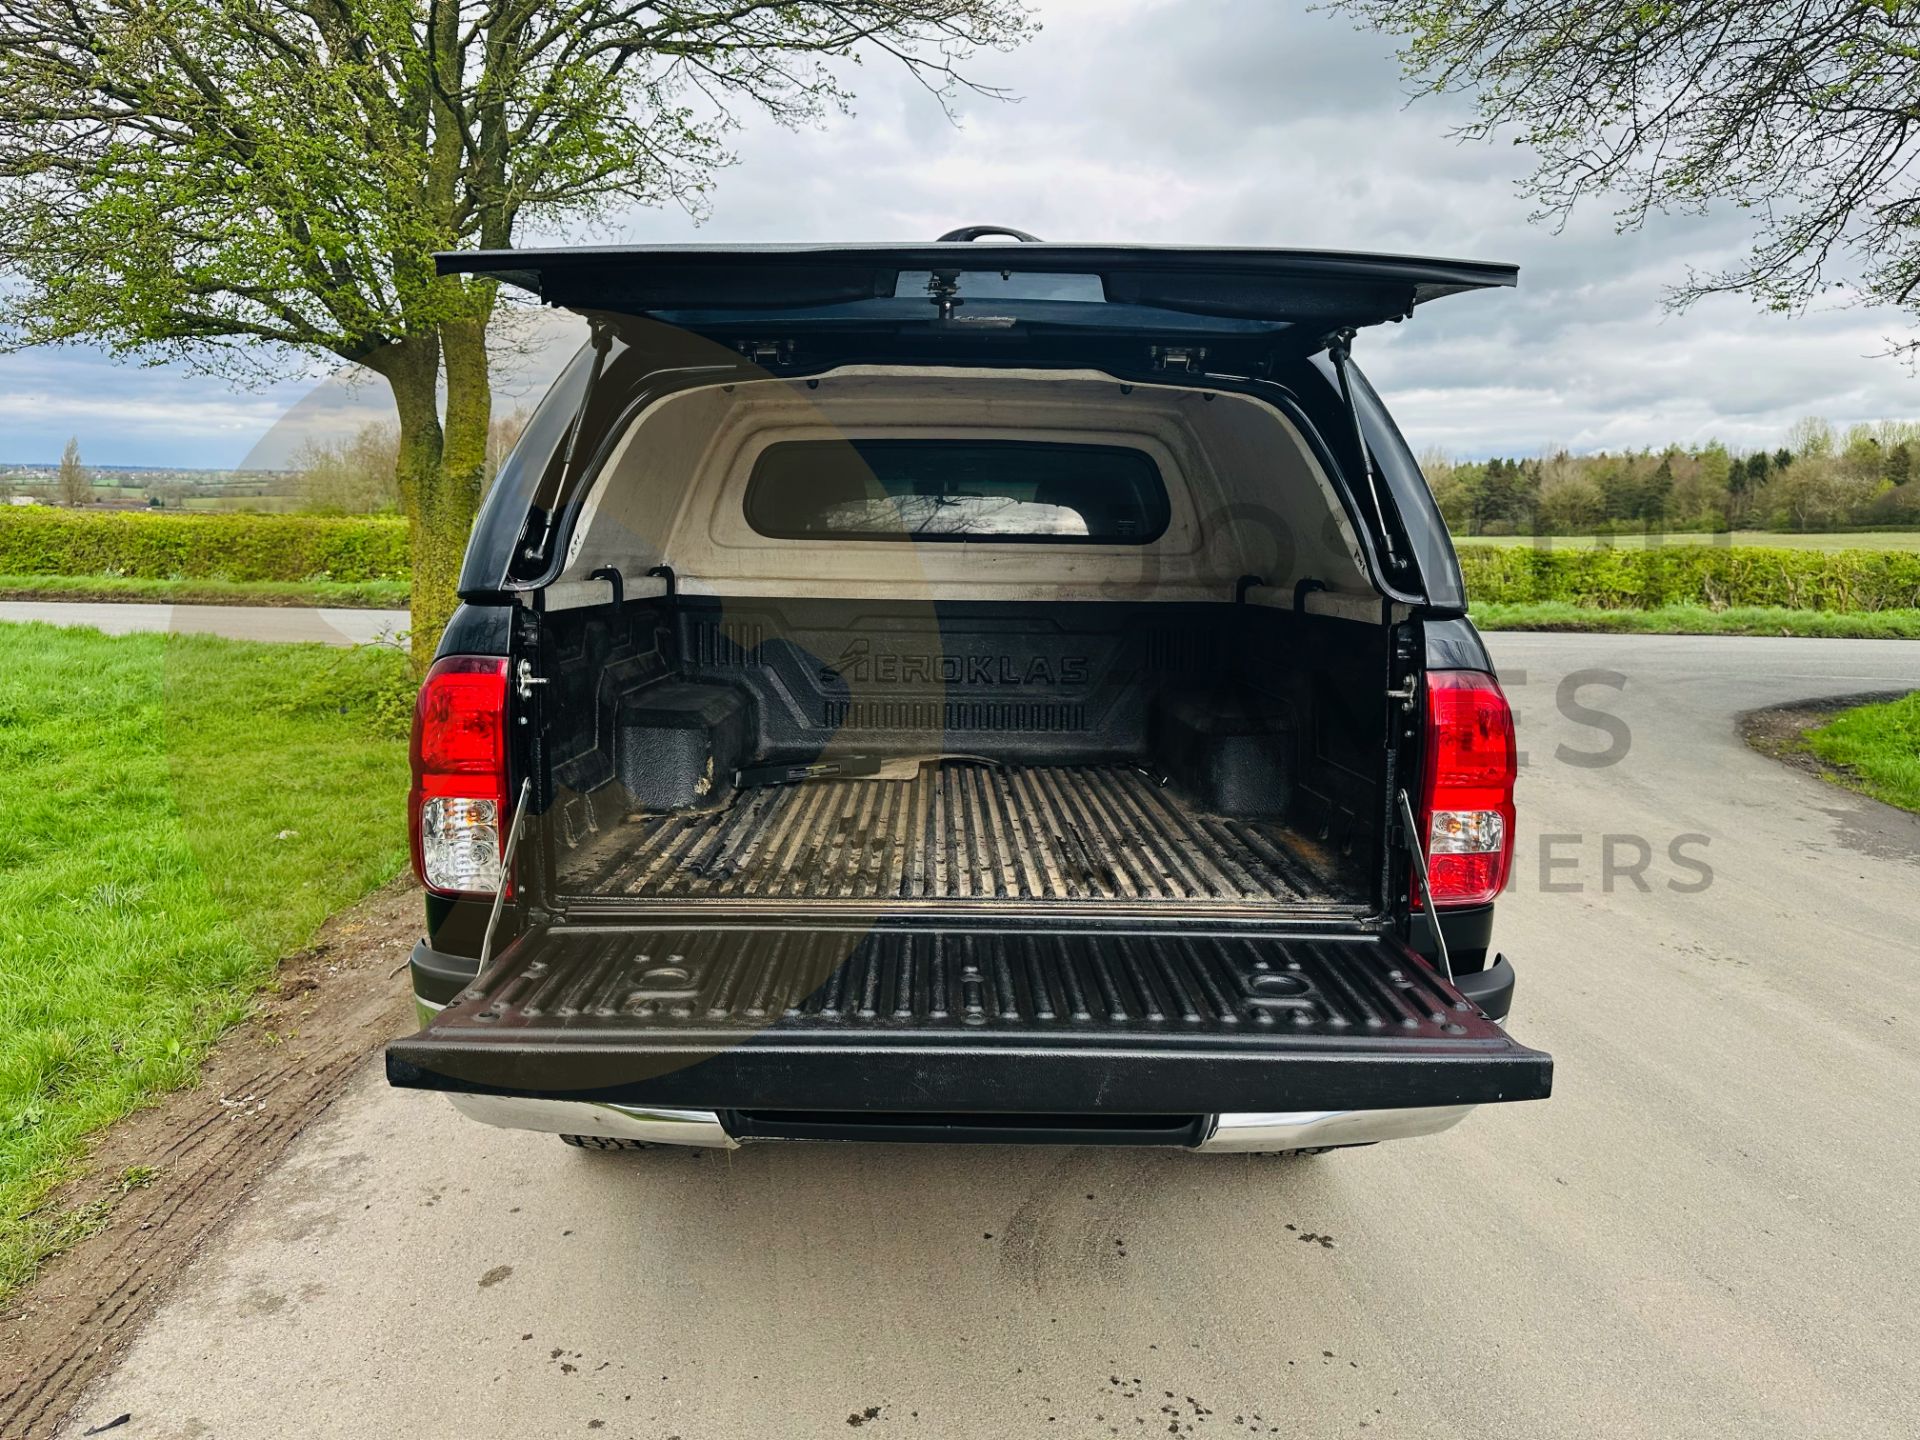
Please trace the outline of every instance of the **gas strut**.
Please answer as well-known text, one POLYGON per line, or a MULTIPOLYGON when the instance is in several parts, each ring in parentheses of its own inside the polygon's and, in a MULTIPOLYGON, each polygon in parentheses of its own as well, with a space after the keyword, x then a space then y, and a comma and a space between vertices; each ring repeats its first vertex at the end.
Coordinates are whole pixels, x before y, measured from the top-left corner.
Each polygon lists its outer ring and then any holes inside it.
POLYGON ((1370 450, 1365 440, 1349 370, 1351 343, 1356 333, 1352 328, 1334 331, 1328 342, 1328 351, 1337 375, 1362 470, 1380 531, 1389 568, 1396 571, 1403 569, 1405 563, 1397 553, 1370 450))
POLYGON ((1441 919, 1435 906, 1430 886, 1428 860, 1420 838, 1413 810, 1407 793, 1403 788, 1397 795, 1400 816, 1408 847, 1445 978, 1452 984, 1455 978, 1441 919))
POLYGON ((590 320, 590 341, 593 353, 591 369, 567 433, 559 468, 555 501, 546 514, 538 538, 522 547, 522 559, 543 564, 559 517, 558 498, 574 475, 575 453, 585 423, 589 407, 599 386, 614 338, 612 327, 598 317, 590 320))

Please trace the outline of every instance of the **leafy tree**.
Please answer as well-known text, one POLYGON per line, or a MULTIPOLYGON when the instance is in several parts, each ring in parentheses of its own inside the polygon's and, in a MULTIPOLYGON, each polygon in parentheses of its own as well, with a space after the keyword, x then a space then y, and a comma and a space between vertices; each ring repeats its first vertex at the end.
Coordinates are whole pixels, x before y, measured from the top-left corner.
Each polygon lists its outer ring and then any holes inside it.
POLYGON ((1691 455, 1682 453, 1668 457, 1673 484, 1666 508, 1666 523, 1677 528, 1716 530, 1728 527, 1732 506, 1730 482, 1733 462, 1725 449, 1716 442, 1691 455))
POLYGON ((1902 485, 1890 485, 1868 505, 1860 518, 1869 525, 1891 525, 1908 526, 1920 524, 1920 485, 1909 483, 1902 485))
POLYGON ((15 346, 76 340, 246 375, 323 358, 366 367, 390 386, 398 420, 398 478, 412 537, 415 660, 429 656, 446 621, 485 466, 492 401, 487 340, 496 315, 495 281, 434 275, 434 250, 509 246, 529 223, 550 229, 627 204, 700 203, 736 112, 753 109, 801 125, 849 102, 837 67, 872 52, 900 61, 943 100, 970 83, 961 69, 979 47, 1017 44, 1032 26, 1019 0, 441 0, 0 0, 0 272, 0 339, 15 346))
POLYGON ((1849 523, 1872 503, 1881 484, 1876 480, 1857 477, 1833 457, 1805 456, 1776 475, 1762 498, 1764 516, 1773 528, 1792 530, 1825 530, 1849 523))
POLYGON ((1732 457, 1723 444, 1716 441, 1708 444, 1695 453, 1702 477, 1711 487, 1723 489, 1728 485, 1733 463, 1732 457))
POLYGON ((1607 193, 1618 198, 1619 228, 1631 230, 1661 211, 1696 212, 1718 201, 1740 208, 1754 226, 1749 250, 1726 270, 1689 275, 1672 293, 1679 304, 1718 292, 1741 292, 1774 309, 1793 309, 1843 283, 1868 302, 1920 311, 1920 195, 1910 178, 1920 154, 1919 2, 1906 0, 1665 0, 1661 3, 1613 4, 1577 0, 1325 0, 1328 7, 1405 38, 1400 58, 1423 92, 1470 92, 1477 108, 1467 136, 1509 135, 1538 158, 1527 186, 1543 219, 1562 220, 1580 201, 1607 193))
POLYGON ((1432 477, 1431 484, 1436 501, 1449 528, 1461 533, 1478 533, 1481 494, 1484 484, 1484 467, 1476 464, 1449 464, 1444 470, 1432 477))
POLYGON ((1589 466, 1560 454, 1543 465, 1537 505, 1537 533, 1563 535, 1588 533, 1606 517, 1606 497, 1598 484, 1591 478, 1589 466))
POLYGON ((1507 529, 1517 520, 1525 490, 1524 480, 1519 463, 1499 456, 1486 461, 1475 507, 1475 533, 1486 534, 1488 525, 1497 524, 1507 529))
POLYGON ((1867 426, 1854 426, 1848 433, 1846 444, 1836 457, 1842 469, 1851 478, 1869 482, 1881 482, 1884 475, 1885 459, 1880 446, 1867 426))
POLYGON ((1803 458, 1827 458, 1835 452, 1836 437, 1830 423, 1822 417, 1806 416, 1795 421, 1789 428, 1787 436, 1788 445, 1795 456, 1803 458))
POLYGON ((80 449, 77 437, 70 437, 65 445, 57 471, 56 488, 58 499, 64 505, 77 507, 89 504, 93 500, 92 477, 82 464, 80 449))
POLYGON ((1904 486, 1910 481, 1913 471, 1913 453, 1911 444, 1906 441, 1894 445, 1887 451, 1885 465, 1885 476, 1896 486, 1904 486))
POLYGON ((1638 511, 1633 517, 1648 523, 1658 523, 1665 518, 1675 485, 1675 475, 1671 452, 1664 455, 1648 476, 1638 498, 1638 511))
POLYGON ((1596 467, 1594 477, 1604 497, 1606 518, 1612 521, 1629 521, 1639 519, 1643 511, 1646 482, 1653 468, 1644 455, 1630 453, 1625 455, 1603 457, 1596 467))
POLYGON ((1774 452, 1772 466, 1775 471, 1785 470, 1792 464, 1795 457, 1793 451, 1786 447, 1782 447, 1774 452))

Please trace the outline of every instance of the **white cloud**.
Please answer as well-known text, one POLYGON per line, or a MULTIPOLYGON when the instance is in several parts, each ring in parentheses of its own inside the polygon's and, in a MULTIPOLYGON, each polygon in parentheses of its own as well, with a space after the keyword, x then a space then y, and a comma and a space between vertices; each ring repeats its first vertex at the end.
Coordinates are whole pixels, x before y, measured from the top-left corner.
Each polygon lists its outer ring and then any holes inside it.
MULTIPOLYGON (((1476 454, 1722 439, 1737 445, 1772 445, 1796 415, 1823 412, 1838 423, 1920 413, 1907 369, 1879 355, 1901 318, 1848 310, 1781 318, 1728 299, 1677 316, 1662 309, 1665 286, 1738 250, 1744 233, 1738 215, 1668 220, 1620 237, 1602 210, 1583 213, 1561 234, 1528 223, 1528 204, 1514 192, 1528 156, 1508 145, 1458 145, 1446 133, 1462 114, 1455 102, 1406 102, 1389 44, 1332 16, 1259 0, 1042 0, 1043 35, 1018 54, 978 56, 973 72, 1022 96, 1015 105, 968 97, 956 126, 899 70, 874 59, 850 73, 860 98, 855 117, 802 133, 750 121, 736 139, 741 163, 719 176, 710 220, 699 226, 675 210, 611 216, 591 238, 625 242, 924 239, 961 223, 1008 223, 1053 239, 1230 243, 1410 251, 1518 261, 1520 291, 1459 297, 1362 339, 1357 350, 1414 443, 1476 454)), ((167 369, 140 372, 73 357, 50 387, 32 356, 0 358, 0 458, 50 458, 73 430, 150 461, 185 455, 285 454, 291 438, 361 412, 295 385, 245 397, 167 369)), ((551 352, 525 367, 533 381, 552 370, 551 352)), ((359 404, 379 407, 379 390, 366 389, 359 404)))

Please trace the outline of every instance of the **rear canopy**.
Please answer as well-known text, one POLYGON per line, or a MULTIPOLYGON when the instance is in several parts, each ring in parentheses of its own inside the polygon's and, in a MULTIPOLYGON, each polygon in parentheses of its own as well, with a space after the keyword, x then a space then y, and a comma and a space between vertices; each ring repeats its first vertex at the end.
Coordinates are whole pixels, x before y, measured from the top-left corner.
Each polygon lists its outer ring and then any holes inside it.
POLYGON ((1153 334, 1171 338, 1290 336, 1288 348, 1306 354, 1336 331, 1407 318, 1418 305, 1463 291, 1514 286, 1518 267, 1499 263, 1341 252, 1252 248, 1030 243, 982 245, 960 239, 918 244, 579 247, 446 253, 435 257, 441 274, 490 275, 560 307, 643 316, 696 331, 731 332, 777 323, 784 332, 797 328, 942 332, 1030 330, 1153 334))

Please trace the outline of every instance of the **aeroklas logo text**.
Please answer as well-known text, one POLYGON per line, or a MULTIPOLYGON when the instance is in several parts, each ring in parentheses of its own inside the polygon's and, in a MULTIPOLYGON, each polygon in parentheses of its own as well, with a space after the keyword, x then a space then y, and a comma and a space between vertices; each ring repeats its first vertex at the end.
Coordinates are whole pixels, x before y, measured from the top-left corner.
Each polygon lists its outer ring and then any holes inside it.
POLYGON ((850 642, 837 661, 821 671, 821 683, 941 684, 974 686, 1073 685, 1086 683, 1090 660, 1085 655, 956 655, 874 650, 869 640, 860 639, 850 642))

